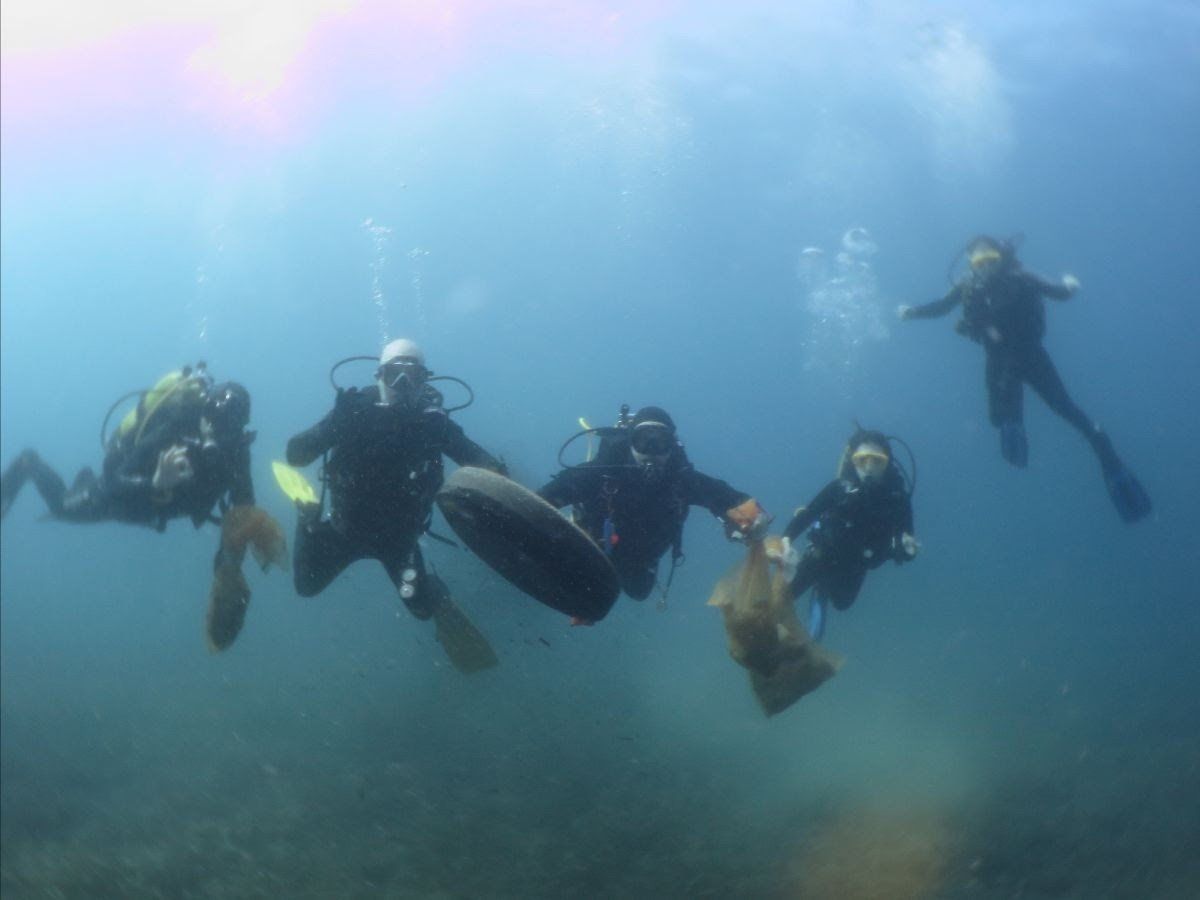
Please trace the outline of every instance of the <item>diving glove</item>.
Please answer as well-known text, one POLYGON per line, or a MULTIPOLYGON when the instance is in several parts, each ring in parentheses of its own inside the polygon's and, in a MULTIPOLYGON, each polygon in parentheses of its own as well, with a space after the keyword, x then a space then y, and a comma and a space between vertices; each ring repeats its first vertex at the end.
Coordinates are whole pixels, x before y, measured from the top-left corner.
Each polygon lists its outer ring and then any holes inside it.
POLYGON ((751 498, 725 512, 725 528, 728 539, 749 543, 764 540, 772 518, 759 504, 755 499, 751 498))

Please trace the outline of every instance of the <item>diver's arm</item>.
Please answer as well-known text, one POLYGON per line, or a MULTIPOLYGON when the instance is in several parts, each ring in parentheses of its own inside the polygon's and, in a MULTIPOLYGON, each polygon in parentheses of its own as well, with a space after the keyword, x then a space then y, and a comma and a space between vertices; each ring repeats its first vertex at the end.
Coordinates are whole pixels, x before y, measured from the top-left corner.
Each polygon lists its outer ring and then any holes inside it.
POLYGON ((122 459, 105 466, 106 474, 104 481, 106 491, 112 495, 126 497, 138 494, 152 495, 153 491, 153 478, 161 452, 166 448, 156 442, 142 441, 125 453, 122 459))
POLYGON ((946 315, 962 302, 962 290, 956 285, 949 293, 942 298, 926 304, 911 307, 907 306, 901 307, 901 318, 905 320, 937 318, 946 315))
POLYGON ((784 532, 784 536, 793 542, 799 537, 823 514, 835 505, 838 500, 844 493, 844 488, 840 480, 834 480, 827 485, 810 501, 808 505, 797 510, 784 532))
POLYGON ((915 558, 920 548, 920 543, 916 540, 911 499, 906 495, 903 499, 899 525, 893 539, 893 558, 898 563, 905 563, 915 558))
POLYGON ((1023 271, 1020 275, 1044 297, 1061 301, 1069 299, 1077 290, 1078 282, 1072 277, 1070 282, 1065 278, 1059 281, 1052 281, 1030 272, 1023 271))
POLYGON ((334 407, 318 424, 290 438, 286 450, 286 458, 289 465, 300 467, 310 464, 344 438, 359 415, 374 405, 372 394, 354 387, 338 390, 334 407))
POLYGON ((105 489, 114 496, 129 497, 141 493, 150 496, 153 492, 153 479, 163 452, 175 446, 187 446, 184 436, 195 436, 196 421, 184 418, 176 412, 164 410, 152 418, 144 430, 139 432, 135 438, 121 449, 114 450, 105 460, 103 467, 105 475, 105 489))
POLYGON ((461 426, 452 421, 447 421, 447 441, 444 453, 459 466, 473 466, 487 469, 507 477, 508 471, 506 465, 466 436, 461 426))
POLYGON ((585 463, 578 466, 561 469, 550 481, 537 491, 539 496, 557 509, 583 502, 589 495, 588 489, 592 479, 588 472, 589 464, 585 463))
POLYGON ((727 512, 753 499, 752 496, 736 489, 724 481, 691 469, 684 474, 685 498, 689 505, 702 506, 724 521, 727 512))
POLYGON ((297 467, 307 466, 334 446, 339 431, 335 424, 336 408, 315 425, 289 439, 286 450, 286 459, 289 465, 297 467))

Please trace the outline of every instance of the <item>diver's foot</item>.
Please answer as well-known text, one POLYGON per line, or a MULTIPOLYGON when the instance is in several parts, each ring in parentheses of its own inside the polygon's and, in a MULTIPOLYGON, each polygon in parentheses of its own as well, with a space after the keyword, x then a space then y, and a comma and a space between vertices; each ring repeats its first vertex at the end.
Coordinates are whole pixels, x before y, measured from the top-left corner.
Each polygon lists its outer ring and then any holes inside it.
POLYGON ((1028 463, 1028 442, 1023 424, 1019 422, 1005 422, 999 426, 1002 454, 1005 460, 1019 468, 1025 468, 1028 463))

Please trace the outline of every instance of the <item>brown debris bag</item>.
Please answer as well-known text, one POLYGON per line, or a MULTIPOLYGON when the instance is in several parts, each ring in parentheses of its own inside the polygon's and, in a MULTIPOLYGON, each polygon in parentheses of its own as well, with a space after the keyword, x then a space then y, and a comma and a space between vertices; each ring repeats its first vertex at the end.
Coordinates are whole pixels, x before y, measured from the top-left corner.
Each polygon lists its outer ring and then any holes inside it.
POLYGON ((784 710, 835 674, 843 661, 813 641, 795 614, 785 575, 768 555, 768 548, 777 549, 771 539, 751 544, 746 559, 718 582, 708 603, 721 609, 727 634, 729 651, 734 660, 749 670, 752 686, 763 710, 769 716, 784 710))
POLYGON ((210 650, 216 652, 227 649, 235 640, 243 625, 251 593, 242 571, 243 562, 248 548, 264 571, 272 564, 286 570, 288 562, 285 536, 279 523, 266 511, 254 506, 235 506, 227 511, 222 520, 221 543, 211 588, 206 624, 206 634, 210 650))

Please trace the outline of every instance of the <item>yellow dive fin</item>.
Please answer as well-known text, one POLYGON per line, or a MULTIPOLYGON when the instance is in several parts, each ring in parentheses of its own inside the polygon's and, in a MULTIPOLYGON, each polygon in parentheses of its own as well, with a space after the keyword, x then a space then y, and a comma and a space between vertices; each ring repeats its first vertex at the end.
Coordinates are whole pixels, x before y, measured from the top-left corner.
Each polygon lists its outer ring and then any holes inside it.
POLYGON ((314 488, 300 471, 280 461, 272 461, 272 468, 275 479, 282 492, 292 501, 302 504, 318 504, 319 500, 314 488))
MULTIPOLYGON (((588 434, 587 439, 587 451, 586 460, 591 461, 594 457, 594 443, 592 434, 588 434)), ((587 421, 585 417, 580 416, 577 421, 581 428, 586 431, 590 431, 592 427, 587 421)))

